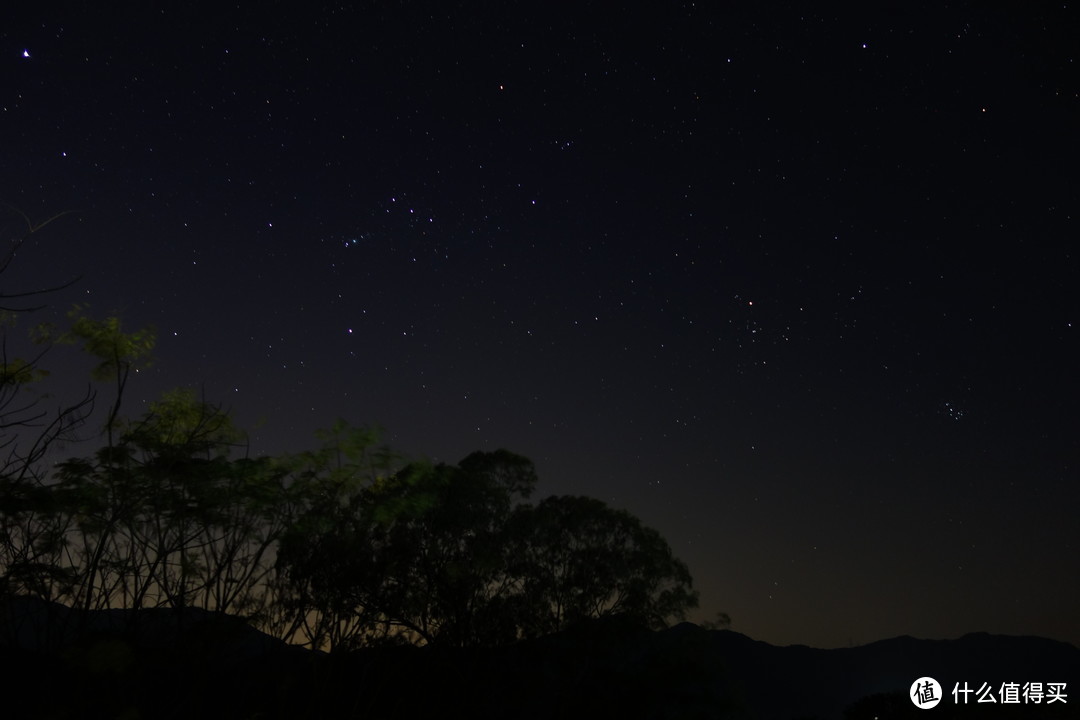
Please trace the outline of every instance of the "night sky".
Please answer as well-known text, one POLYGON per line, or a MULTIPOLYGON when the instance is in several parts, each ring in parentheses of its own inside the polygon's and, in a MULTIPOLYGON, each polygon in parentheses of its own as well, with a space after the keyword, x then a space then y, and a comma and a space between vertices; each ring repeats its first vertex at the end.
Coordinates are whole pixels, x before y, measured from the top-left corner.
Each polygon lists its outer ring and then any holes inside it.
MULTIPOLYGON (((660 531, 690 568, 702 598, 695 622, 728 612, 735 630, 771 643, 839 647, 901 635, 945 639, 973 631, 1041 635, 1080 644, 1080 524, 1077 252, 1080 13, 1073 4, 908 3, 856 10, 811 4, 654 3, 647 12, 603 4, 506 3, 485 11, 457 3, 256 4, 200 11, 187 3, 133 2, 114 12, 86 2, 67 9, 5 8, 0 30, 0 199, 37 221, 70 210, 27 242, 0 283, 8 293, 82 280, 49 296, 42 320, 84 301, 98 317, 119 312, 129 330, 152 323, 159 333, 156 364, 133 379, 126 408, 134 416, 165 389, 185 385, 232 409, 258 455, 313 447, 315 430, 339 418, 384 426, 386 442, 408 455, 455 463, 473 450, 511 449, 536 461, 541 494, 586 494, 629 510, 660 531)), ((77 393, 87 378, 75 356, 60 348, 47 359, 56 379, 77 393)), ((10 212, 5 242, 20 228, 10 212)), ((65 451, 90 455, 91 442, 65 451)))

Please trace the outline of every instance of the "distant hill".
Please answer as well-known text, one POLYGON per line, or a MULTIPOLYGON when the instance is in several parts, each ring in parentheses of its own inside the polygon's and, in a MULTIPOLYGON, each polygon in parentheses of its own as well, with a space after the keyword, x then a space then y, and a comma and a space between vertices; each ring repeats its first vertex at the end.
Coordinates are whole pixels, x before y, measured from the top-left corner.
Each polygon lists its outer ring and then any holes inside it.
POLYGON ((190 609, 181 614, 168 610, 93 613, 82 619, 64 607, 18 599, 0 611, 0 672, 6 686, 4 717, 119 717, 406 718, 462 716, 469 718, 737 718, 743 720, 938 718, 1080 718, 1080 650, 1069 644, 1040 638, 972 634, 956 640, 920 640, 904 636, 853 648, 822 650, 802 646, 776 647, 730 631, 708 631, 688 623, 655 633, 618 619, 588 623, 556 635, 495 649, 457 649, 393 647, 329 655, 292 648, 234 619, 190 609), (986 682, 998 698, 1001 683, 1065 683, 1066 703, 1031 705, 977 704, 973 693, 966 707, 954 704, 951 692, 956 682, 976 690, 986 682), (937 708, 920 711, 907 698, 913 680, 930 675, 942 685, 945 698, 937 708))
MULTIPOLYGON (((879 703, 864 703, 867 714, 851 713, 851 717, 882 718, 885 711, 899 703, 891 717, 939 717, 958 711, 951 692, 956 684, 977 690, 986 682, 998 697, 1001 683, 1064 682, 1077 694, 1064 705, 1041 706, 1050 718, 1080 717, 1080 650, 1069 644, 1037 637, 1016 637, 976 633, 954 640, 922 640, 904 636, 880 641, 859 647, 824 650, 801 646, 775 647, 729 631, 709 633, 710 652, 726 661, 726 684, 755 710, 746 717, 765 718, 839 718, 859 700, 877 694, 879 703), (907 699, 912 683, 921 676, 933 677, 941 684, 945 698, 935 709, 922 711, 907 699)), ((1040 708, 1031 705, 1015 707, 978 703, 972 693, 965 717, 1035 717, 1040 708)), ((701 632, 695 629, 677 627, 668 632, 701 632)))

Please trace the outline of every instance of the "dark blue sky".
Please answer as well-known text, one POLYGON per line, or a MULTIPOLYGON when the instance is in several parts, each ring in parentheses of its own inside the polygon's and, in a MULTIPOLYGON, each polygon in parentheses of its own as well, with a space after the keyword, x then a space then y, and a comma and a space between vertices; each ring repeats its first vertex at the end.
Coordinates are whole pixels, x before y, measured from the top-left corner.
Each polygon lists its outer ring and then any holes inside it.
POLYGON ((233 410, 260 453, 302 449, 338 417, 384 425, 388 442, 406 453, 454 462, 476 449, 510 448, 537 462, 543 493, 588 494, 633 512, 661 531, 691 568, 703 598, 699 620, 729 611, 736 629, 763 641, 831 647, 895 636, 950 637, 977 630, 1080 640, 1074 612, 1079 605, 1076 290, 1077 126, 1076 9, 1059 5, 999 12, 975 3, 926 3, 847 14, 789 4, 730 11, 682 3, 652 12, 589 3, 567 9, 521 4, 483 12, 441 4, 375 3, 335 9, 274 4, 205 12, 152 4, 119 10, 20 8, 0 28, 0 199, 36 219, 71 210, 26 244, 0 287, 6 293, 83 278, 50 300, 57 313, 76 301, 159 331, 158 361, 131 386, 130 413, 168 387, 193 385, 233 410))

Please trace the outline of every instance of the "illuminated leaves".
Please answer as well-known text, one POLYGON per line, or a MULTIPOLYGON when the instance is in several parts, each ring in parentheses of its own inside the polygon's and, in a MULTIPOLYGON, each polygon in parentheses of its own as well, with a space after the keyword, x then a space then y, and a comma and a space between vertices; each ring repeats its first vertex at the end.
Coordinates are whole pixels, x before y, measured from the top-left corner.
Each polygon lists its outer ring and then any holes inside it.
POLYGON ((153 328, 145 328, 129 333, 123 332, 120 318, 113 316, 98 321, 86 315, 88 308, 84 305, 75 305, 68 314, 71 325, 70 329, 56 338, 57 342, 81 345, 87 353, 99 361, 92 372, 93 379, 105 381, 110 380, 132 368, 148 367, 151 363, 151 355, 157 339, 153 328))

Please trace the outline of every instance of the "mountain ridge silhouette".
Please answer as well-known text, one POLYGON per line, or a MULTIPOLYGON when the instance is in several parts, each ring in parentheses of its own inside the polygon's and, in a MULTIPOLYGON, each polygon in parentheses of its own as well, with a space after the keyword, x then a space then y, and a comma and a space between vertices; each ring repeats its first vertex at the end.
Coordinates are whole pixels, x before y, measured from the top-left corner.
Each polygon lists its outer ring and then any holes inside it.
POLYGON ((62 717, 78 708, 79 717, 111 717, 134 712, 140 717, 433 717, 454 709, 475 718, 536 718, 592 715, 629 718, 738 718, 744 720, 792 720, 800 718, 927 717, 906 698, 913 681, 927 675, 942 685, 943 701, 930 717, 1046 717, 1063 720, 1080 717, 1080 694, 1061 703, 1010 707, 954 704, 951 691, 957 682, 975 688, 987 682, 996 692, 1001 683, 1066 682, 1066 693, 1080 687, 1080 650, 1068 643, 1039 637, 971 633, 950 641, 898 636, 851 648, 818 649, 802 645, 776 646, 730 630, 707 630, 688 622, 652 632, 622 617, 591 621, 550 636, 494 648, 386 647, 327 654, 291 646, 232 617, 194 609, 90 612, 76 628, 74 610, 23 598, 6 604, 0 613, 0 664, 18 695, 18 717, 62 717), (75 705, 48 689, 60 681, 74 689, 75 705))

